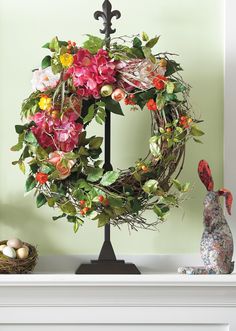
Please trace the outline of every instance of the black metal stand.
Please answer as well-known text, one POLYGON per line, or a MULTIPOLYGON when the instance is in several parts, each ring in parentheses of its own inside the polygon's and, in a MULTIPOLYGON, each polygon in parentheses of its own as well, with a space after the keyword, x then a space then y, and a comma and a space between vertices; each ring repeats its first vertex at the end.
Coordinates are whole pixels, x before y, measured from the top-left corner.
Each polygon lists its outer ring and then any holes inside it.
MULTIPOLYGON (((127 263, 123 260, 117 260, 110 240, 110 224, 106 224, 104 232, 105 239, 101 250, 99 256, 98 260, 93 260, 88 264, 84 264, 80 265, 76 271, 76 274, 140 274, 140 272, 134 264, 127 263)), ((121 13, 117 10, 112 11, 112 7, 109 0, 105 0, 102 6, 103 11, 96 11, 94 14, 95 19, 103 18, 103 22, 104 28, 99 31, 105 35, 106 48, 109 49, 110 45, 110 34, 115 33, 116 29, 111 28, 112 24, 111 21, 114 16, 119 20, 121 13)), ((105 158, 103 167, 106 172, 112 170, 111 159, 111 115, 110 111, 106 110, 105 133, 105 158)))

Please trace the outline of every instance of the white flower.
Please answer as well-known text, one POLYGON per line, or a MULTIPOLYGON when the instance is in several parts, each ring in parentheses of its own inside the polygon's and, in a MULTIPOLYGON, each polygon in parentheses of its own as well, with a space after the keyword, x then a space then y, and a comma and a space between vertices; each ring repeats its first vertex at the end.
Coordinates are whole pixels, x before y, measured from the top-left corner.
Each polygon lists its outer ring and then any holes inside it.
POLYGON ((60 74, 53 74, 51 67, 46 67, 48 68, 42 69, 41 68, 33 72, 33 76, 31 81, 32 85, 33 91, 37 91, 38 90, 42 92, 47 90, 48 89, 56 87, 60 77, 60 74))

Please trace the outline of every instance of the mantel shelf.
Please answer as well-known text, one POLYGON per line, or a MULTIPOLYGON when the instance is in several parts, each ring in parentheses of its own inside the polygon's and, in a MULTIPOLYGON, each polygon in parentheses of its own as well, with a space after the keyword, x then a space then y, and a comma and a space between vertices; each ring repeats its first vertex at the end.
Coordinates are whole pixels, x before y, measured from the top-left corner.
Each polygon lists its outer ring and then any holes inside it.
POLYGON ((43 286, 60 287, 58 286, 69 287, 97 286, 108 287, 110 286, 115 287, 124 287, 128 286, 135 287, 153 287, 166 286, 170 287, 187 286, 195 287, 196 286, 221 286, 231 286, 236 287, 236 274, 226 275, 184 275, 165 273, 160 274, 144 275, 85 275, 63 274, 42 274, 20 275, 0 275, 0 287, 5 286, 29 286, 38 287, 43 286))

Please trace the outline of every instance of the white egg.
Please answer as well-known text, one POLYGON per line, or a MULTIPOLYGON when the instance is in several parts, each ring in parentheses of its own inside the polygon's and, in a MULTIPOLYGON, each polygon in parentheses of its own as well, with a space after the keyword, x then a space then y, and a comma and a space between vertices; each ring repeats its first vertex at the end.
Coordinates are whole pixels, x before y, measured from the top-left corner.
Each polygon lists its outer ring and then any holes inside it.
POLYGON ((7 242, 7 246, 11 247, 15 249, 21 248, 22 246, 23 245, 21 240, 17 238, 11 238, 13 239, 9 239, 7 242))
POLYGON ((23 248, 19 248, 16 252, 16 254, 17 258, 22 259, 26 259, 28 257, 29 253, 29 252, 28 248, 22 247, 23 248))
POLYGON ((12 258, 16 258, 16 250, 15 252, 14 248, 7 246, 3 249, 3 254, 8 257, 12 258))
POLYGON ((0 252, 2 252, 5 246, 6 248, 6 245, 5 244, 1 244, 3 245, 0 245, 0 252))

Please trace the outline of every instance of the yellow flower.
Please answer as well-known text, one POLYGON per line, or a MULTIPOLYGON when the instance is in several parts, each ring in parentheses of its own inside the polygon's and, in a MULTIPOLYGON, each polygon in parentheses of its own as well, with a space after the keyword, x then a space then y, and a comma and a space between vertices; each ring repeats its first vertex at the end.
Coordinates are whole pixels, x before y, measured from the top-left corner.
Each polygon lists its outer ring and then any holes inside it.
POLYGON ((60 55, 60 61, 63 66, 64 67, 68 67, 72 65, 74 60, 72 55, 68 53, 63 53, 65 54, 60 55))
POLYGON ((46 96, 42 96, 44 97, 41 97, 39 103, 38 103, 41 110, 50 110, 50 109, 52 106, 52 99, 46 96))

